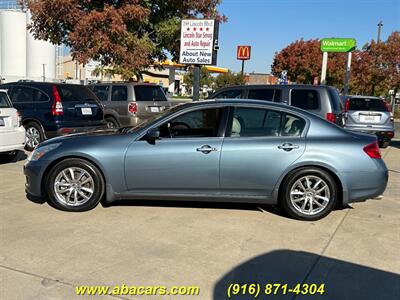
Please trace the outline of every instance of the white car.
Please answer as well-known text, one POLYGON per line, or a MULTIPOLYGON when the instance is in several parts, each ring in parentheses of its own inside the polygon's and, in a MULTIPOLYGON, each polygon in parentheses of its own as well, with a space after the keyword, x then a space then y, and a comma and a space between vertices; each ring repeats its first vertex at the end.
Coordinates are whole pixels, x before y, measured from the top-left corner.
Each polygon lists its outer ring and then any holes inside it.
POLYGON ((21 124, 21 118, 16 109, 12 107, 12 105, 6 91, 0 89, 0 154, 8 154, 11 158, 19 153, 15 150, 23 150, 24 148, 26 136, 24 127, 21 124))

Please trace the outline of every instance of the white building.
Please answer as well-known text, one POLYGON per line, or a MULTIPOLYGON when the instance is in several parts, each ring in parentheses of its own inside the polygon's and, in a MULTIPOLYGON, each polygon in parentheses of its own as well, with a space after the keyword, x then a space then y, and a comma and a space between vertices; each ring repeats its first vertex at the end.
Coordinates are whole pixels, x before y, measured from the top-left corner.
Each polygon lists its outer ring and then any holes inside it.
POLYGON ((53 81, 57 80, 57 70, 56 66, 57 58, 57 47, 49 42, 37 40, 28 32, 27 28, 30 18, 30 13, 19 9, 15 8, 13 9, 0 9, 0 78, 1 82, 8 82, 22 80, 47 81, 53 81))

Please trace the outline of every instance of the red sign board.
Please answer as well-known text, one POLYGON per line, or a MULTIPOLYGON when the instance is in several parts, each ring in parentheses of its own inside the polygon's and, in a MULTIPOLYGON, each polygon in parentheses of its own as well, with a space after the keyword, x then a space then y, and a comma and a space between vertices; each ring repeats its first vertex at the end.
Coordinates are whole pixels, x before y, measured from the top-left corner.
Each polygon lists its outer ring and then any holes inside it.
POLYGON ((251 50, 251 46, 238 46, 237 49, 237 59, 240 60, 249 60, 250 58, 251 50))

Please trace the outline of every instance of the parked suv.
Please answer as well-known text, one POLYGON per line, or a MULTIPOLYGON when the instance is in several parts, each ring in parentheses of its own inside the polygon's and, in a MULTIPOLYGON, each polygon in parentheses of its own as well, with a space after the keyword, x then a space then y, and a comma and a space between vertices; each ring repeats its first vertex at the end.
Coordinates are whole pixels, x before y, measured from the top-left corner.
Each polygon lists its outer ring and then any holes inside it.
POLYGON ((14 109, 9 99, 5 90, 0 90, 0 154, 7 154, 8 158, 11 159, 17 155, 19 150, 23 150, 25 142, 25 131, 21 124, 21 119, 19 114, 15 108, 14 109))
POLYGON ((217 91, 208 98, 213 99, 223 99, 227 98, 231 99, 235 98, 263 100, 283 103, 307 110, 320 116, 340 126, 344 126, 344 112, 342 103, 338 92, 334 87, 322 85, 242 85, 223 88, 217 91))
POLYGON ((0 88, 7 90, 14 107, 18 110, 22 118, 22 123, 26 131, 26 142, 25 149, 31 151, 43 140, 56 136, 80 132, 85 132, 101 128, 106 128, 103 116, 103 109, 95 94, 86 86, 80 85, 53 83, 29 82, 17 82, 0 85, 0 88))
POLYGON ((345 128, 351 130, 373 134, 377 135, 380 146, 385 148, 389 145, 390 141, 394 136, 394 120, 390 110, 385 101, 377 97, 367 96, 348 96, 345 101, 345 128))
POLYGON ((104 107, 104 116, 108 127, 111 128, 127 126, 135 126, 151 117, 160 113, 171 106, 161 86, 152 84, 134 83, 102 83, 98 84, 88 85, 100 100, 104 107))

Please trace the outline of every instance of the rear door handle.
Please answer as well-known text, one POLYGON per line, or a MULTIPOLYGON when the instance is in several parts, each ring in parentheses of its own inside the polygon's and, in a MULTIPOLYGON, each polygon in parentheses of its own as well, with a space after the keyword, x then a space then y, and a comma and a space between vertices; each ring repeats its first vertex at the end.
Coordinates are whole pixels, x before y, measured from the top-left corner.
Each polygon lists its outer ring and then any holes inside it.
POLYGON ((278 146, 278 149, 281 149, 285 151, 290 151, 294 149, 299 149, 299 145, 294 145, 290 143, 283 143, 283 144, 278 146))
POLYGON ((208 145, 204 145, 196 149, 196 151, 201 152, 205 154, 207 154, 213 151, 218 151, 218 149, 214 147, 212 147, 208 145))

